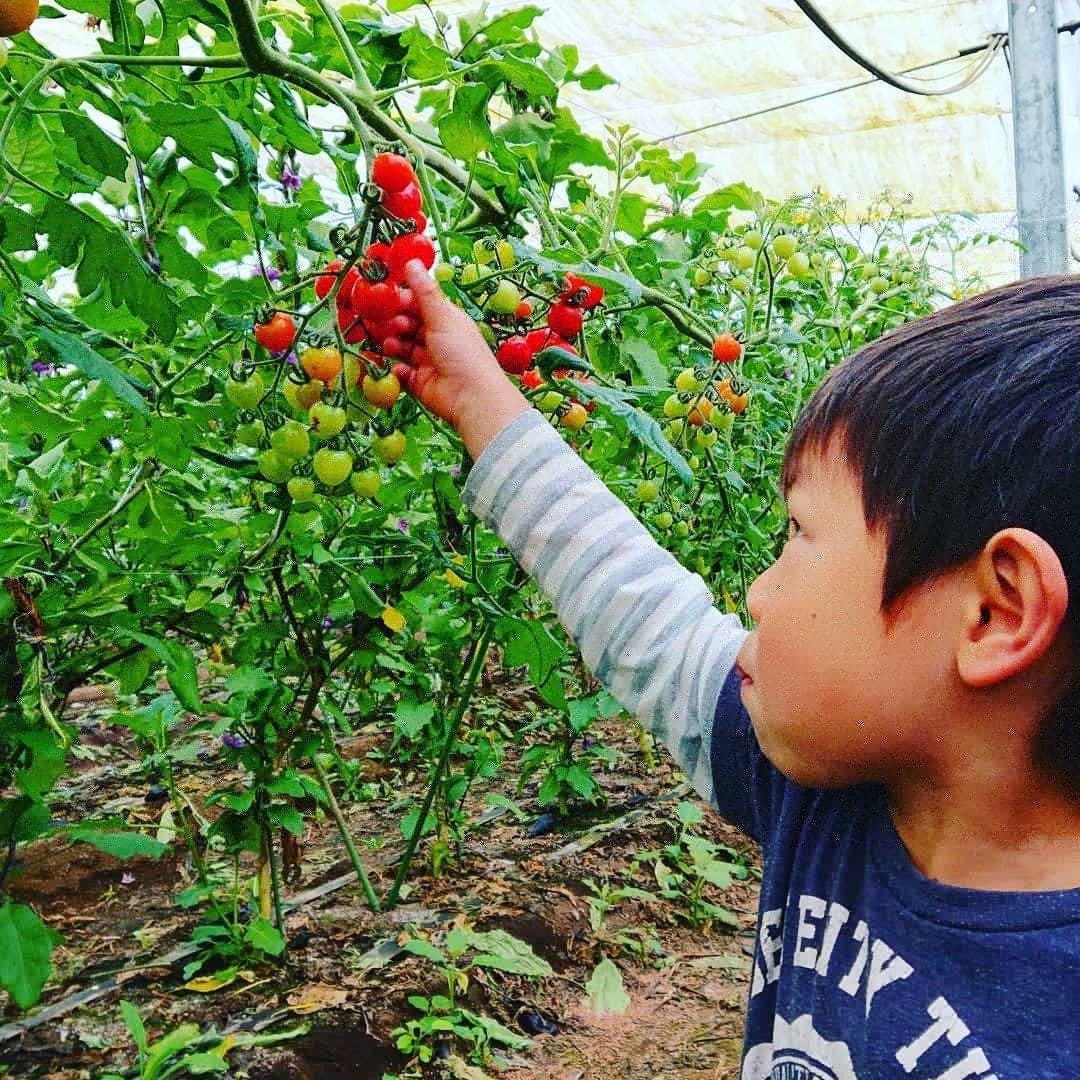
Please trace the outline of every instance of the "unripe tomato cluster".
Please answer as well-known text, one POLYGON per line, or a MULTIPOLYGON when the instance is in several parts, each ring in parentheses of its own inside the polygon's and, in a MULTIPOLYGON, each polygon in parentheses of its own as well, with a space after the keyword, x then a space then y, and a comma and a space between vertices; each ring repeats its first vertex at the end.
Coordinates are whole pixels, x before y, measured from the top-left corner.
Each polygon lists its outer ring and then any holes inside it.
MULTIPOLYGON (((481 239, 473 243, 473 262, 456 269, 442 263, 435 276, 443 283, 455 282, 459 292, 483 312, 479 326, 505 373, 519 378, 521 387, 550 419, 571 431, 581 431, 595 405, 580 402, 570 393, 562 393, 550 386, 536 366, 537 357, 544 349, 558 349, 574 356, 580 355, 575 342, 579 339, 588 316, 603 302, 604 288, 568 272, 554 296, 532 291, 526 283, 527 271, 519 265, 512 243, 504 239, 493 241, 481 239)), ((554 379, 566 379, 571 373, 559 367, 552 372, 554 379)), ((579 372, 573 375, 586 382, 579 372)))
POLYGON ((357 229, 340 234, 335 242, 339 255, 314 274, 314 304, 304 313, 277 310, 260 313, 253 330, 256 343, 269 353, 269 359, 255 359, 248 350, 225 387, 225 396, 240 411, 236 441, 256 451, 260 476, 273 484, 283 485, 295 503, 310 503, 321 489, 338 492, 347 481, 357 497, 374 498, 382 483, 381 467, 395 465, 407 451, 409 441, 399 425, 407 416, 396 407, 402 390, 392 364, 411 358, 420 326, 414 296, 405 283, 405 266, 415 258, 429 268, 435 263, 436 247, 426 235, 419 181, 410 161, 402 155, 386 151, 373 159, 365 219, 357 229), (313 327, 331 300, 335 318, 329 326, 313 327))

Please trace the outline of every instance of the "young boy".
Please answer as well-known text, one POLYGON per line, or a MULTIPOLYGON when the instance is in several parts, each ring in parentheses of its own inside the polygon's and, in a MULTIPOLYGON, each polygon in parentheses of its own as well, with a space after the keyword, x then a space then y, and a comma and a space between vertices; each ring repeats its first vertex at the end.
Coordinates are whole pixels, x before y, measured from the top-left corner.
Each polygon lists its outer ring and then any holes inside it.
POLYGON ((742 1078, 925 1078, 1080 1078, 1080 700, 1076 680, 1080 579, 1080 278, 1046 278, 1006 286, 915 322, 860 350, 830 374, 810 400, 792 435, 781 479, 790 514, 789 539, 776 563, 755 581, 747 599, 755 630, 714 609, 709 589, 667 555, 506 379, 470 319, 446 299, 416 263, 409 269, 424 321, 425 348, 398 373, 422 404, 454 425, 475 460, 465 497, 541 586, 596 676, 667 744, 702 796, 763 845, 764 868, 742 1078))

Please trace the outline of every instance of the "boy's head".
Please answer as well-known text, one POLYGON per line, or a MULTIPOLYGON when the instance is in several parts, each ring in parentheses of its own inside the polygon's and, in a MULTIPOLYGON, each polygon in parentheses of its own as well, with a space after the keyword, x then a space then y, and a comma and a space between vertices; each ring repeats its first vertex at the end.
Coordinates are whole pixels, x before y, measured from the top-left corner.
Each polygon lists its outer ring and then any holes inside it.
MULTIPOLYGON (((906 592, 972 560, 997 533, 1012 528, 1031 531, 1053 548, 1064 572, 1069 602, 1061 628, 1080 644, 1080 277, 1049 277, 1023 281, 990 291, 911 323, 864 347, 834 370, 812 396, 797 423, 785 455, 782 482, 786 492, 798 476, 801 462, 828 451, 838 454, 857 482, 867 529, 885 540, 885 563, 880 606, 887 619, 906 592)), ((1043 732, 1044 752, 1076 780, 1080 778, 1080 691, 1072 690, 1059 702, 1043 732)))

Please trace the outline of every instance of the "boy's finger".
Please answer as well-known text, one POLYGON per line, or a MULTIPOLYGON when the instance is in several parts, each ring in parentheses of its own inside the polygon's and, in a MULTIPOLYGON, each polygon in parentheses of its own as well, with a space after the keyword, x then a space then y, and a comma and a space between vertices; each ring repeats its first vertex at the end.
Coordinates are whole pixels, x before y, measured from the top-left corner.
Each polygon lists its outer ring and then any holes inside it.
POLYGON ((405 267, 407 284, 413 291, 422 320, 426 324, 437 321, 440 314, 440 307, 446 300, 434 279, 427 273, 427 269, 419 259, 413 259, 405 267))

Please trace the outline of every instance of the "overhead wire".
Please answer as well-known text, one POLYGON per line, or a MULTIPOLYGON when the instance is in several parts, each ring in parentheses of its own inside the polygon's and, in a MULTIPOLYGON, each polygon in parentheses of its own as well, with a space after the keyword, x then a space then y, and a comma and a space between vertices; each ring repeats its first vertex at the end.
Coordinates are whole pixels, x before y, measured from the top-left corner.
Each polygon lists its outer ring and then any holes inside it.
MULTIPOLYGON (((846 40, 817 9, 811 0, 795 0, 796 5, 811 22, 838 48, 854 62, 883 82, 908 93, 924 96, 942 96, 957 92, 967 87, 985 70, 969 76, 954 86, 938 89, 932 89, 918 85, 918 80, 908 80, 901 77, 906 72, 894 73, 881 67, 866 57, 846 40)), ((997 34, 992 36, 987 46, 991 61, 1002 46, 1007 35, 997 34)))
MULTIPOLYGON (((684 136, 724 126, 818 100, 881 81, 876 75, 859 81, 803 97, 685 130, 653 140, 657 143, 671 141, 684 136)), ((977 53, 988 53, 974 64, 962 82, 964 86, 971 84, 985 72, 1003 47, 1008 36, 1004 34, 994 34, 986 43, 960 51, 951 55, 904 69, 899 74, 908 74, 934 67, 977 53)))

